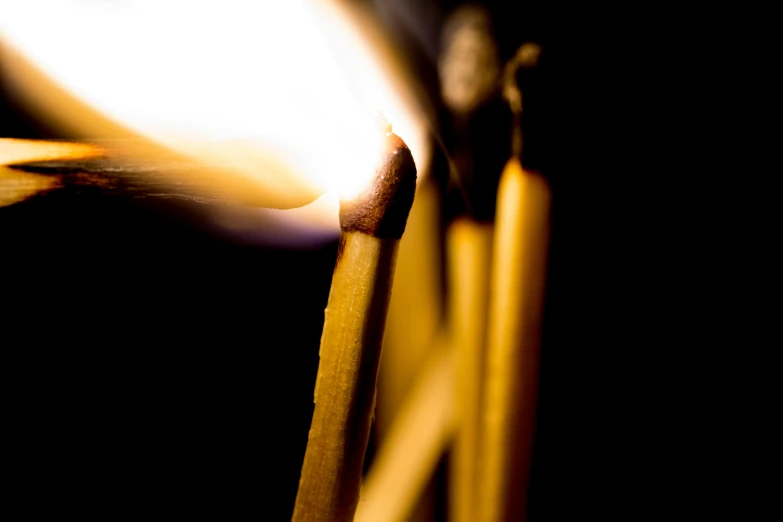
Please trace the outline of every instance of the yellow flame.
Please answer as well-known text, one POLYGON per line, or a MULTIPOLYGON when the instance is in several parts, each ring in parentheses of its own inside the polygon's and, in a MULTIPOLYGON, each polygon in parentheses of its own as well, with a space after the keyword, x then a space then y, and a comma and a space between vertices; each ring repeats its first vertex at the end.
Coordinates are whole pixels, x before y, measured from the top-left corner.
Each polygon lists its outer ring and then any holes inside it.
MULTIPOLYGON (((318 191, 354 192, 374 172, 380 137, 376 122, 378 110, 383 112, 411 149, 421 172, 428 162, 424 123, 413 109, 400 79, 338 3, 301 0, 241 1, 86 2, 77 0, 44 1, 28 0, 0 6, 0 36, 12 49, 32 62, 60 87, 121 126, 200 159, 235 168, 267 184, 275 181, 263 178, 264 158, 282 165, 318 191), (211 143, 209 147, 193 146, 204 139, 211 143)), ((47 96, 40 86, 30 89, 13 69, 5 71, 11 80, 25 86, 24 96, 41 99, 47 96)), ((89 137, 100 137, 101 129, 88 128, 86 119, 72 118, 74 126, 89 137)), ((330 216, 314 218, 336 227, 336 211, 329 210, 330 216)), ((48 112, 66 111, 66 107, 52 106, 48 112)))

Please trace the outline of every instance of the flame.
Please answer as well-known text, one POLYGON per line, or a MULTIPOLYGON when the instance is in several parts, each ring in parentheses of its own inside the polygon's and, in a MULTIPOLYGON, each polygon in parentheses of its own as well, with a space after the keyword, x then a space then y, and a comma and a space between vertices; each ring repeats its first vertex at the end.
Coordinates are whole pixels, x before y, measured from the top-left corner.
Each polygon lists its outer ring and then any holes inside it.
MULTIPOLYGON (((337 230, 336 192, 348 197, 368 181, 378 157, 381 136, 377 124, 377 113, 382 111, 411 149, 421 173, 428 162, 424 121, 415 112, 404 80, 379 49, 377 34, 359 31, 356 13, 350 14, 337 3, 300 0, 274 1, 243 1, 89 2, 74 0, 51 2, 29 0, 0 6, 0 36, 8 47, 34 64, 55 85, 106 118, 91 127, 89 118, 68 113, 65 117, 80 135, 100 136, 112 123, 203 161, 234 169, 272 188, 284 174, 271 165, 284 165, 288 173, 317 193, 329 192, 312 209, 284 212, 284 219, 291 219, 305 226, 337 230)), ((34 103, 45 104, 48 92, 9 66, 5 66, 20 95, 32 98, 34 103)), ((49 117, 65 114, 65 103, 46 107, 49 117)))

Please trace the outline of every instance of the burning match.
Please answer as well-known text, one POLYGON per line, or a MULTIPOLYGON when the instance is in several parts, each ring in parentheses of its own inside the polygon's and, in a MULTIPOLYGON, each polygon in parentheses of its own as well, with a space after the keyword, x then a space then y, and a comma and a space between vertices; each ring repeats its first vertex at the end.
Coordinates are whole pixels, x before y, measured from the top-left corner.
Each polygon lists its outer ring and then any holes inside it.
POLYGON ((341 238, 329 296, 320 348, 320 360, 314 395, 315 407, 292 520, 296 522, 320 520, 333 522, 353 520, 358 502, 363 463, 374 410, 378 368, 398 245, 404 231, 415 193, 417 171, 412 155, 405 143, 388 128, 375 177, 369 187, 355 199, 342 201, 340 211, 341 238))
POLYGON ((0 138, 0 206, 16 203, 40 193, 67 188, 92 188, 104 194, 123 194, 136 197, 163 197, 207 203, 239 204, 254 207, 284 209, 297 208, 308 204, 321 196, 323 191, 304 183, 271 159, 253 152, 251 147, 239 140, 186 142, 182 148, 199 149, 201 154, 192 156, 172 150, 144 139, 93 140, 89 141, 49 140, 32 140, 0 138), (261 167, 254 177, 228 162, 227 157, 235 163, 256 161, 261 167))

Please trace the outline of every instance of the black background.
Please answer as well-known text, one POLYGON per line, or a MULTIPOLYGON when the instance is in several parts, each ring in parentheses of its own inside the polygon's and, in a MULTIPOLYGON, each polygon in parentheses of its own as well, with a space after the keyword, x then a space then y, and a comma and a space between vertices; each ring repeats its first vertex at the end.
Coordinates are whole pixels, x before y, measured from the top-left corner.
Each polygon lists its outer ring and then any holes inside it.
MULTIPOLYGON (((1 336, 5 390, 3 428, 16 491, 29 512, 74 513, 87 518, 115 518, 119 514, 236 517, 241 513, 260 520, 290 519, 312 411, 312 395, 323 316, 337 244, 294 250, 237 241, 212 233, 198 204, 110 196, 88 190, 77 193, 59 191, 0 209, 1 336)), ((540 406, 531 488, 530 521, 557 520, 586 515, 626 518, 649 501, 636 501, 640 449, 632 444, 635 430, 622 420, 629 406, 617 404, 616 374, 625 372, 612 347, 639 340, 626 335, 626 317, 634 304, 621 289, 625 264, 635 255, 624 248, 620 227, 608 218, 617 211, 606 164, 617 151, 616 131, 606 133, 607 100, 623 89, 612 81, 623 76, 624 57, 606 52, 600 39, 599 13, 584 16, 558 5, 486 2, 495 15, 502 56, 508 57, 521 42, 535 41, 543 44, 542 74, 530 103, 538 117, 529 132, 535 165, 550 178, 553 189, 552 239, 544 336, 540 406)), ((406 61, 438 108, 436 57, 440 24, 455 2, 374 2, 406 61)), ((0 92, 0 136, 63 138, 30 117, 5 89, 0 92)), ((435 172, 446 200, 444 222, 462 210, 443 172, 435 172)), ((448 134, 443 110, 433 132, 448 134)), ((436 152, 435 169, 443 167, 443 152, 436 152)))

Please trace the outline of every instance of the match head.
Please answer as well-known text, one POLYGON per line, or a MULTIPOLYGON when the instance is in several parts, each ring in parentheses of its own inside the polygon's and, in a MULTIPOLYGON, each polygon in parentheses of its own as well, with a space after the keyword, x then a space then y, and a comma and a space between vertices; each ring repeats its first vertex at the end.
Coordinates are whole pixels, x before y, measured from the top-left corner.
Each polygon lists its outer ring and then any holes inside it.
POLYGON ((375 176, 370 187, 354 199, 341 202, 339 215, 341 228, 344 232, 356 231, 380 238, 389 239, 401 239, 413 201, 416 188, 417 170, 410 150, 401 138, 391 132, 386 132, 375 176))

